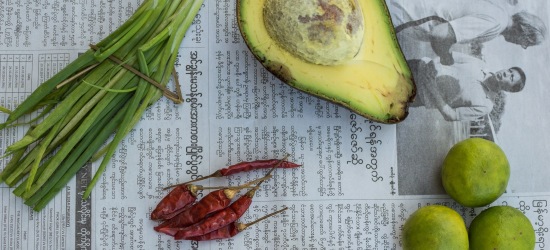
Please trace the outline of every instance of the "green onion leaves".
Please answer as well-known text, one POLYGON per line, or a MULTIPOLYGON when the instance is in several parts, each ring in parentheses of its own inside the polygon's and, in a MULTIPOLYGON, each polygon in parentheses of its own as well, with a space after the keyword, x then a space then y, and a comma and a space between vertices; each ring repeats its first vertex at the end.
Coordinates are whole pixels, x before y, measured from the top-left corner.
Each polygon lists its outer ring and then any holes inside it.
POLYGON ((187 31, 200 8, 204 0, 145 0, 132 16, 116 30, 48 80, 40 85, 26 100, 13 110, 0 107, 0 112, 8 114, 7 120, 0 124, 0 129, 20 125, 19 120, 41 110, 41 114, 33 118, 30 128, 22 139, 8 146, 4 157, 12 157, 0 174, 0 181, 10 186, 17 186, 13 193, 24 199, 26 204, 38 212, 45 207, 82 167, 99 155, 104 155, 100 165, 90 184, 84 194, 84 198, 89 197, 94 186, 101 176, 119 144, 139 121, 146 109, 164 95, 177 102, 182 99, 165 88, 173 75, 174 65, 180 45, 187 31))

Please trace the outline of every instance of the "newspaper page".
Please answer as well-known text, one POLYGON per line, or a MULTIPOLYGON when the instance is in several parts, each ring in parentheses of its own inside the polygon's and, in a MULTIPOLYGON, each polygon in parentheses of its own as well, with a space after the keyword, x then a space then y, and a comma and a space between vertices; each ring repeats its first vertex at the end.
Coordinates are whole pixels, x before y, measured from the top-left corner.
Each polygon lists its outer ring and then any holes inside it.
MULTIPOLYGON (((546 69, 549 47, 546 35, 539 44, 523 48, 520 41, 503 35, 508 26, 503 23, 488 24, 468 17, 466 13, 483 10, 488 17, 483 20, 510 20, 514 13, 532 13, 548 25, 548 3, 543 0, 522 1, 490 0, 478 1, 392 0, 386 1, 395 26, 409 24, 397 34, 408 61, 430 65, 433 72, 414 71, 415 77, 436 73, 442 75, 461 65, 464 70, 451 76, 469 75, 477 77, 481 70, 500 79, 509 76, 511 67, 520 67, 527 78, 523 91, 501 95, 489 106, 492 110, 480 116, 454 120, 429 103, 429 96, 412 106, 408 118, 398 125, 385 125, 370 121, 346 109, 296 90, 282 83, 259 64, 244 43, 237 26, 234 0, 206 0, 181 46, 176 68, 180 78, 185 102, 177 105, 164 97, 147 110, 141 121, 122 142, 89 199, 83 201, 82 194, 99 164, 94 163, 80 170, 75 178, 40 212, 35 212, 12 193, 14 188, 0 183, 0 249, 402 249, 401 227, 411 213, 428 204, 443 204, 456 210, 468 223, 486 207, 473 209, 461 206, 448 197, 442 188, 438 172, 444 155, 454 143, 469 137, 482 137, 498 143, 508 155, 512 171, 507 192, 491 205, 508 205, 518 208, 530 218, 536 233, 536 249, 548 249, 548 207, 550 170, 546 169, 550 148, 545 142, 549 139, 550 114, 543 103, 550 90, 545 84, 550 73, 546 69), (238 221, 246 223, 284 207, 289 210, 250 227, 232 238, 204 242, 180 241, 152 230, 159 223, 149 219, 151 211, 168 192, 165 187, 200 177, 232 164, 260 159, 281 159, 287 155, 292 162, 302 164, 300 168, 275 170, 273 178, 262 184, 247 212, 238 221), (429 34, 434 26, 443 23, 453 27, 455 44, 451 48, 454 65, 443 65, 439 50, 429 34), (444 22, 414 23, 424 14, 443 18, 444 22), (483 69, 461 64, 469 60, 483 69)), ((0 106, 12 109, 24 100, 35 88, 125 21, 143 1, 127 0, 50 1, 46 0, 20 1, 0 0, 0 106)), ((238 185, 263 176, 266 172, 256 171, 200 182, 205 186, 238 185)), ((0 130, 0 151, 21 138, 27 130, 19 127, 0 130)), ((0 159, 1 170, 10 157, 0 159)), ((447 96, 455 93, 444 89, 440 92, 447 96)), ((468 112, 456 111, 455 118, 468 112)), ((3 122, 7 116, 0 113, 3 122)), ((208 191, 198 194, 202 198, 208 191)))

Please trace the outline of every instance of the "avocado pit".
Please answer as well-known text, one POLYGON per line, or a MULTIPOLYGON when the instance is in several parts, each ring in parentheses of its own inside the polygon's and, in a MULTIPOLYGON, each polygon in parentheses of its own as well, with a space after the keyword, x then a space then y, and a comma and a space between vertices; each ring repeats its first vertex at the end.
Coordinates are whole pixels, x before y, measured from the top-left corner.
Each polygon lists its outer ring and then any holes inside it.
POLYGON ((278 45, 293 55, 307 62, 322 65, 338 65, 350 60, 359 52, 363 41, 364 31, 363 14, 356 0, 266 0, 263 10, 265 27, 272 39, 276 41, 278 45))

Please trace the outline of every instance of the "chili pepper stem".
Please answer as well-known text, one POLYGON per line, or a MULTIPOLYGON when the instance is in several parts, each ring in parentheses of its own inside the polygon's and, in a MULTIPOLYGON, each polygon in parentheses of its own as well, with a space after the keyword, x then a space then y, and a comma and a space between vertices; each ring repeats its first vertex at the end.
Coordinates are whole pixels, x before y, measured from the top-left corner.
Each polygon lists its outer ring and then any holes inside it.
POLYGON ((236 223, 237 228, 239 232, 244 230, 249 227, 262 221, 268 218, 276 215, 283 212, 288 209, 288 207, 284 207, 284 208, 266 215, 259 218, 251 222, 247 223, 236 223))
POLYGON ((225 196, 229 199, 233 199, 240 190, 241 189, 228 188, 230 189, 224 189, 224 191, 223 191, 225 196))
POLYGON ((259 185, 255 183, 260 183, 272 177, 272 175, 268 175, 257 180, 237 186, 213 186, 207 187, 198 185, 188 184, 193 186, 198 190, 220 189, 238 189, 255 188, 259 185), (253 184, 256 184, 256 186, 252 187, 253 184))
MULTIPOLYGON (((272 167, 266 175, 266 176, 270 176, 272 172, 282 164, 282 162, 286 161, 289 156, 289 154, 287 154, 283 159, 279 160, 279 162, 272 167)), ((265 180, 261 180, 263 181, 261 181, 257 184, 258 188, 265 180)))
POLYGON ((272 177, 272 175, 267 175, 263 177, 241 185, 233 187, 229 186, 215 186, 209 187, 200 185, 188 184, 188 182, 180 184, 176 184, 163 188, 165 190, 176 187, 176 186, 185 185, 189 185, 191 190, 191 186, 196 191, 200 190, 217 189, 240 189, 251 188, 252 185, 257 183, 262 182, 272 177))
MULTIPOLYGON (((220 171, 217 171, 209 175, 205 176, 189 181, 180 184, 186 184, 187 184, 196 182, 211 178, 216 177, 222 177, 222 175, 220 171)), ((170 185, 169 187, 166 188, 170 188, 170 185)), ((179 184, 175 184, 178 185, 180 185, 179 184)), ((172 186, 174 186, 173 184, 172 186)))

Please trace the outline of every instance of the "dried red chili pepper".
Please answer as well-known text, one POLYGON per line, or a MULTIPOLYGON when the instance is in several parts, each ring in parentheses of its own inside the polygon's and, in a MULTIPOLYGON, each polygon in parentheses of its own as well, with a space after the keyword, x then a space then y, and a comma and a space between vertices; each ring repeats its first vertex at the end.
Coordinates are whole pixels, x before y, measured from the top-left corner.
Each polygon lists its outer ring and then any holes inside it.
POLYGON ((245 229, 247 228, 245 227, 243 228, 246 224, 235 222, 221 228, 208 233, 203 235, 185 238, 179 239, 182 240, 205 241, 210 240, 221 239, 225 239, 230 238, 236 235, 245 229))
POLYGON ((243 172, 261 169, 268 169, 273 167, 280 162, 279 166, 276 168, 295 168, 301 166, 301 165, 291 162, 283 160, 275 159, 270 159, 268 160, 258 160, 250 162, 243 162, 221 169, 217 171, 222 176, 227 176, 243 172))
POLYGON ((246 188, 251 188, 251 185, 255 184, 259 185, 264 181, 272 177, 272 175, 268 173, 263 177, 235 187, 212 187, 194 186, 194 189, 219 189, 208 194, 198 202, 186 208, 174 217, 167 220, 163 223, 155 228, 156 231, 163 232, 173 236, 179 229, 193 224, 201 220, 210 214, 225 208, 229 205, 239 190, 246 188))
POLYGON ((203 235, 186 238, 184 240, 202 241, 220 239, 225 239, 230 238, 234 236, 243 231, 249 227, 261 221, 284 211, 289 208, 284 207, 286 208, 279 210, 275 212, 262 217, 252 222, 248 223, 243 223, 235 222, 228 225, 222 228, 213 231, 203 235))
POLYGON ((157 220, 161 219, 164 220, 169 219, 173 217, 182 211, 187 207, 195 202, 197 194, 196 195, 197 186, 189 184, 184 185, 178 185, 171 191, 160 201, 156 207, 151 213, 151 220, 157 220))
POLYGON ((203 235, 226 226, 234 222, 240 218, 247 210, 252 202, 252 199, 258 187, 256 187, 245 194, 240 197, 228 207, 224 209, 219 211, 199 222, 187 227, 180 229, 174 236, 176 240, 181 239, 203 235))
POLYGON ((231 201, 239 191, 239 189, 231 188, 222 189, 211 192, 190 207, 174 217, 166 221, 154 228, 156 231, 164 233, 168 235, 174 236, 179 229, 186 227, 198 222, 210 214, 226 208, 231 202, 231 201))
POLYGON ((239 173, 244 172, 255 170, 264 169, 268 169, 277 166, 277 168, 296 168, 302 165, 298 164, 284 160, 274 159, 270 159, 268 160, 257 160, 249 162, 242 162, 220 169, 209 175, 208 175, 185 183, 189 183, 199 181, 214 177, 221 177, 228 176, 239 173))

